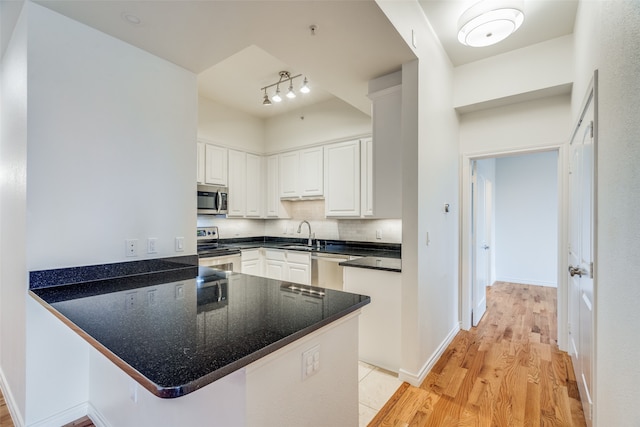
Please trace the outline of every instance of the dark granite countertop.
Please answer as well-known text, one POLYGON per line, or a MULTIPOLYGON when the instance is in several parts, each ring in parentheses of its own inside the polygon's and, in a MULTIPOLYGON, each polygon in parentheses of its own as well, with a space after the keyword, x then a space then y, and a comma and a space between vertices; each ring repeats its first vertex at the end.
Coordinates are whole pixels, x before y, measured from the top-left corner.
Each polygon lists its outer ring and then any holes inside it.
POLYGON ((258 248, 283 249, 306 251, 311 252, 346 255, 365 257, 370 256, 374 257, 395 258, 401 258, 401 244, 383 243, 357 242, 333 240, 324 240, 320 239, 321 243, 320 249, 316 246, 307 247, 307 239, 287 238, 259 237, 261 238, 251 238, 221 239, 219 244, 223 247, 232 247, 242 250, 258 248))
POLYGON ((364 257, 338 263, 344 267, 353 267, 388 271, 395 272, 401 272, 401 259, 378 257, 364 257))
POLYGON ((357 310, 370 302, 370 297, 366 296, 235 273, 230 273, 197 266, 197 256, 193 256, 84 267, 30 272, 30 294, 44 306, 147 389, 159 397, 172 398, 188 394, 281 348, 308 334, 357 310))

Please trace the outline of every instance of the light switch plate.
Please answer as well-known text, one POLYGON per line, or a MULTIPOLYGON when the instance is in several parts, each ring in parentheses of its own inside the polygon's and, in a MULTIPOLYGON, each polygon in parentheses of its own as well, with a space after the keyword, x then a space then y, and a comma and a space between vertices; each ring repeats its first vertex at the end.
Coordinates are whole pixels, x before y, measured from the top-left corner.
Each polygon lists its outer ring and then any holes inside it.
POLYGON ((302 380, 304 380, 318 372, 320 368, 320 347, 321 346, 317 345, 302 353, 302 380))

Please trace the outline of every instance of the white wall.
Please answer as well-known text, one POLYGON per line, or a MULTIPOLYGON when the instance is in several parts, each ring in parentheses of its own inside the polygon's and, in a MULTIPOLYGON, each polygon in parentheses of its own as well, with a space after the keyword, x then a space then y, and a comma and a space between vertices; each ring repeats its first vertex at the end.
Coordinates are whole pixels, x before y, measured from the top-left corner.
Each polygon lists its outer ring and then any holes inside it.
POLYGON ((467 110, 480 107, 494 106, 501 100, 519 101, 545 93, 553 93, 550 88, 567 92, 573 80, 573 37, 568 35, 460 66, 454 68, 454 107, 463 110, 467 110))
POLYGON ((520 156, 504 157, 496 159, 494 195, 495 199, 495 240, 496 280, 509 282, 557 287, 558 270, 557 266, 558 246, 558 151, 551 151, 520 156))
POLYGON ((17 423, 30 425, 42 421, 59 425, 77 418, 77 413, 67 411, 87 401, 90 378, 88 367, 88 346, 27 295, 29 270, 130 260, 124 255, 124 238, 140 239, 140 258, 151 257, 142 251, 147 237, 158 237, 158 252, 153 257, 195 254, 195 178, 197 111, 196 78, 192 73, 28 1, 2 63, 2 139, 0 155, 3 173, 0 206, 2 337, 1 369, 8 386, 10 404, 17 412, 17 423), (174 252, 175 236, 185 237, 185 252, 174 252))
POLYGON ((27 159, 26 154, 27 136, 27 16, 23 9, 0 65, 0 279, 0 385, 15 422, 20 426, 24 421, 26 386, 26 279, 27 275, 26 262, 26 173, 27 159))
POLYGON ((28 192, 27 196, 29 269, 37 269, 125 261, 125 238, 139 238, 139 258, 195 254, 195 209, 197 101, 195 75, 167 62, 46 9, 34 5, 29 28, 29 95, 28 192), (158 253, 148 256, 144 250, 147 237, 156 237, 158 253), (185 252, 176 254, 174 241, 175 237, 185 237, 185 252))
POLYGON ((412 34, 415 35, 417 47, 414 51, 419 60, 403 65, 402 82, 403 111, 402 124, 403 166, 403 215, 402 328, 402 353, 401 378, 418 385, 458 329, 458 143, 458 119, 453 109, 452 80, 452 66, 428 22, 418 2, 379 1, 378 4, 408 45, 412 47, 412 34), (451 211, 446 215, 442 209, 445 203, 451 204, 451 211), (426 243, 427 231, 430 237, 430 245, 426 243))
POLYGON ((265 152, 271 153, 289 150, 303 146, 338 140, 345 140, 352 137, 355 139, 363 135, 371 134, 371 118, 343 101, 336 99, 326 101, 311 105, 286 113, 265 120, 265 152))
POLYGON ((596 335, 595 400, 595 426, 640 426, 640 407, 637 403, 640 368, 636 358, 640 352, 640 340, 634 339, 640 319, 640 288, 637 284, 640 268, 636 258, 640 250, 640 224, 637 213, 640 208, 638 161, 640 157, 640 129, 637 124, 640 101, 640 9, 637 1, 582 1, 579 6, 575 29, 576 58, 575 81, 572 108, 575 120, 579 111, 594 69, 599 69, 599 91, 597 141, 597 217, 598 225, 595 264, 595 331, 596 335))
POLYGON ((460 152, 465 154, 474 153, 480 154, 533 149, 541 147, 566 144, 570 136, 571 122, 570 99, 569 95, 559 95, 551 97, 518 103, 464 114, 460 115, 460 152))
POLYGON ((199 95, 198 100, 198 139, 204 141, 254 153, 262 154, 265 150, 264 136, 265 128, 264 120, 257 118, 228 106, 222 105, 199 95))

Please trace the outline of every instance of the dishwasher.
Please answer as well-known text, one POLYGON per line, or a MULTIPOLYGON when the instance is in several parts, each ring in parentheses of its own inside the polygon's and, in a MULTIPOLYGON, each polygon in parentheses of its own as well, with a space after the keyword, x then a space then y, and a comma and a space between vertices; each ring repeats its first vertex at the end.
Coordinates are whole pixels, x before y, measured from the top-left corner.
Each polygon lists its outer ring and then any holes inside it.
POLYGON ((341 255, 321 253, 314 253, 311 257, 311 285, 330 289, 343 290, 343 283, 344 279, 343 272, 343 267, 338 264, 351 258, 347 255, 341 255))

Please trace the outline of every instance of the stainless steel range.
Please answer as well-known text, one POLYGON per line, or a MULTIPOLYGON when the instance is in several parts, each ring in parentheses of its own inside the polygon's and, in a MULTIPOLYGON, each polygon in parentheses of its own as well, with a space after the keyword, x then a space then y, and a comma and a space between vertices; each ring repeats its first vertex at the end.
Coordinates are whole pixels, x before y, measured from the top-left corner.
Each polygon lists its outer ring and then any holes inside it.
POLYGON ((200 266, 205 266, 227 271, 241 272, 241 252, 239 249, 225 245, 221 245, 219 241, 219 231, 217 226, 211 227, 197 227, 197 248, 200 266))

